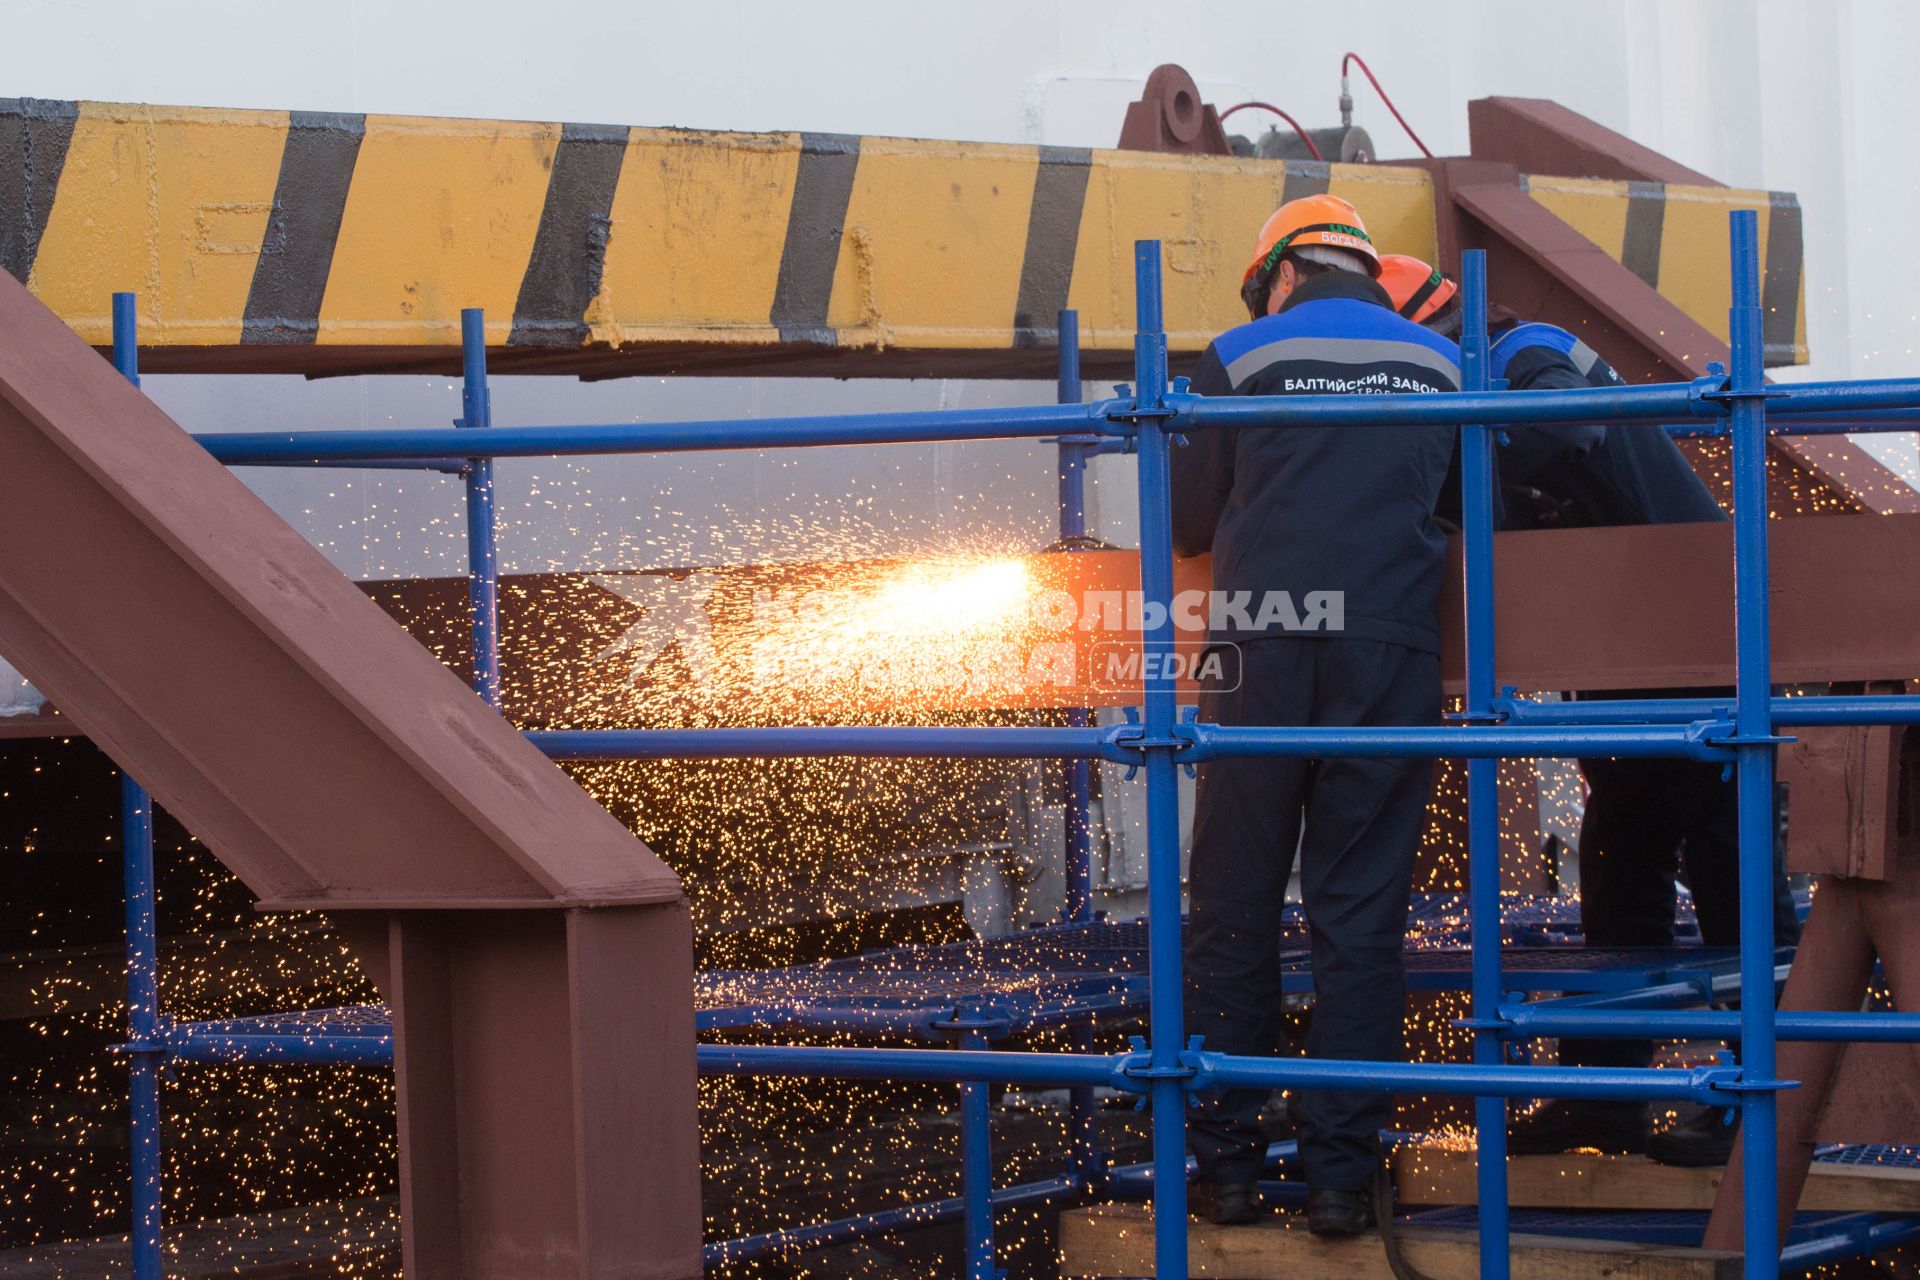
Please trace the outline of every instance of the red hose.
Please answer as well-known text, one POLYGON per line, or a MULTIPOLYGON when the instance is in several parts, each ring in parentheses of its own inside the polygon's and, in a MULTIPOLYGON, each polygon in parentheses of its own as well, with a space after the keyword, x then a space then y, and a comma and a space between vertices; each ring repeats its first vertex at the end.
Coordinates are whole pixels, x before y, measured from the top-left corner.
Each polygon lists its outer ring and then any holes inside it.
POLYGON ((1396 120, 1426 158, 1433 158, 1433 154, 1403 117, 1363 59, 1357 53, 1349 52, 1344 55, 1341 65, 1341 76, 1343 81, 1347 78, 1349 63, 1358 64, 1382 101, 1396 120))
POLYGON ((1269 111, 1277 115, 1290 125, 1307 147, 1312 158, 1317 161, 1324 159, 1311 137, 1291 115, 1278 107, 1268 103, 1256 101, 1249 101, 1234 105, 1221 112, 1219 118, 1223 124, 1232 114, 1245 108, 1257 108, 1269 111))

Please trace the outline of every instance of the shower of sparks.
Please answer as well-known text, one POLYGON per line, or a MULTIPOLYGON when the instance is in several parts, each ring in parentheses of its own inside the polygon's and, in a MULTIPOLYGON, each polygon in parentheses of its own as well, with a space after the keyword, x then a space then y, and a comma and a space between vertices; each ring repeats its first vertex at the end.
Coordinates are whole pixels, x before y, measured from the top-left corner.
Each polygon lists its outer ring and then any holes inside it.
MULTIPOLYGON (((587 464, 542 462, 537 477, 501 466, 502 538, 518 564, 555 572, 505 582, 508 712, 525 727, 1060 723, 1055 712, 969 710, 979 683, 1008 680, 1007 642, 1028 624, 1035 590, 1028 553, 1047 531, 983 534, 906 557, 885 530, 907 518, 856 487, 785 520, 686 514, 665 488, 595 494, 587 464), (543 547, 539 530, 566 529, 561 545, 543 547)), ((1059 840, 1057 771, 1050 763, 1012 760, 802 759, 632 762, 567 766, 573 776, 679 871, 694 909, 704 968, 759 969, 894 944, 954 941, 968 932, 956 903, 969 885, 1012 885, 1011 923, 1051 918, 1059 903, 1058 871, 1031 853, 1059 840)), ((376 1267, 353 1241, 390 1228, 397 1153, 390 1072, 368 1068, 180 1065, 163 1082, 165 1189, 170 1224, 325 1200, 352 1202, 332 1257, 342 1275, 376 1267)), ((954 1194, 955 1090, 945 1086, 722 1077, 700 1081, 707 1237, 720 1239, 954 1194)), ((0 1042, 6 1108, 0 1115, 0 1234, 7 1245, 126 1230, 125 1071, 107 1049, 125 1035, 115 945, 67 948, 66 938, 108 936, 50 901, 22 932, 62 966, 30 993, 37 1013, 0 1042)), ((259 915, 235 880, 197 843, 176 834, 161 845, 162 1009, 179 1021, 364 1004, 378 995, 321 916, 259 915)), ((453 481, 361 473, 332 484, 324 517, 307 511, 309 536, 361 577, 428 560, 450 577, 464 572, 464 534, 453 481), (434 485, 446 510, 412 530, 394 520, 434 485)), ((1503 861, 1508 891, 1545 892, 1561 883, 1539 848, 1542 829, 1578 830, 1579 773, 1546 761, 1501 765, 1503 861)), ((1020 1139, 996 1144, 997 1185, 1047 1176, 1065 1166, 1065 1111, 1040 1093, 995 1113, 1020 1139)), ((1422 844, 1423 891, 1465 890, 1464 768, 1441 762, 1422 844)), ((85 864, 96 906, 120 872, 110 808, 87 850, 51 849, 37 818, 15 826, 4 856, 85 864)), ((1463 994, 1413 996, 1406 1042, 1415 1061, 1468 1060, 1463 994)), ((460 593, 409 595, 388 583, 372 590, 438 654, 458 666, 464 630, 460 593)), ((1772 510, 1781 515, 1859 509, 1802 465, 1772 457, 1772 510)), ((1440 1097, 1403 1100, 1394 1124, 1471 1145, 1468 1104, 1440 1097)), ((928 527, 1006 530, 1006 512, 942 491, 928 527)), ((1129 1159, 1144 1158, 1144 1119, 1119 1098, 1101 1113, 1103 1141, 1129 1159)), ((1054 501, 1051 454, 1038 447, 1018 477, 1027 509, 1044 513, 1054 501)), ((1724 504, 1730 487, 1724 441, 1686 445, 1724 504)), ((1045 1247, 1032 1216, 1003 1215, 1001 1248, 1045 1247)), ((729 1274, 806 1275, 810 1263, 803 1255, 733 1267, 729 1274)), ((873 1275, 945 1270, 867 1252, 873 1275)), ((1116 1051, 1133 1025, 1096 1027, 1091 1048, 1116 1051)), ((1462 913, 1414 935, 1433 946, 1466 922, 1462 913)), ((1009 1043, 1064 1051, 1070 1038, 1055 1030, 1009 1043)), ((1305 1043, 1299 1003, 1287 1015, 1292 1053, 1305 1043)))

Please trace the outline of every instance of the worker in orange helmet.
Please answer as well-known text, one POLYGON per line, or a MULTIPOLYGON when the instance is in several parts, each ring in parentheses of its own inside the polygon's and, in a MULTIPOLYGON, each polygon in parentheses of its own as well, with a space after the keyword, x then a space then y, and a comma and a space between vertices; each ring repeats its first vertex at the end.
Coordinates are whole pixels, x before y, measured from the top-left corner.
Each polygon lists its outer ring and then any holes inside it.
MULTIPOLYGON (((1682 876, 1692 891, 1702 939, 1708 946, 1738 946, 1738 823, 1736 787, 1717 764, 1674 760, 1581 759, 1588 790, 1577 846, 1586 945, 1601 947, 1667 947, 1675 943, 1675 877, 1682 876)), ((1586 527, 1723 521, 1727 518, 1680 449, 1658 424, 1510 426, 1497 450, 1504 528, 1586 527)), ((1735 1141, 1731 1115, 1712 1108, 1656 1133, 1645 1103, 1568 1100, 1544 1105, 1516 1123, 1508 1145, 1512 1154, 1547 1154, 1577 1148, 1650 1155, 1665 1164, 1722 1167, 1735 1141)), ((1622 379, 1593 349, 1556 325, 1507 321, 1495 326, 1488 373, 1516 391, 1620 386, 1622 379)), ((1449 282, 1420 298, 1424 280, 1442 277, 1422 261, 1383 259, 1382 280, 1401 312, 1451 336, 1460 333, 1459 298, 1449 282)), ((1628 1067, 1650 1066, 1655 1048, 1649 1041, 1563 1039, 1559 1054, 1562 1064, 1628 1067)), ((1793 946, 1799 933, 1798 917, 1782 866, 1775 865, 1773 945, 1793 946)), ((1580 694, 1576 697, 1730 697, 1730 689, 1652 689, 1580 694)))
MULTIPOLYGON (((1238 655, 1238 671, 1201 689, 1201 720, 1226 725, 1400 726, 1437 723, 1441 700, 1437 611, 1446 542, 1433 510, 1455 447, 1454 427, 1299 426, 1196 430, 1172 459, 1174 545, 1181 554, 1213 553, 1209 641, 1238 655)), ((1277 1052, 1281 1034, 1283 909, 1297 852, 1308 922, 1316 999, 1307 1047, 1314 1058, 1394 1061, 1402 1056, 1405 988, 1402 958, 1413 870, 1434 769, 1430 760, 1229 758, 1201 764, 1192 841, 1187 954, 1189 1025, 1210 1050, 1257 1056, 1277 1052)), ((1250 320, 1216 337, 1193 370, 1191 389, 1202 396, 1438 392, 1458 389, 1456 345, 1397 314, 1378 280, 1382 263, 1357 210, 1336 196, 1317 195, 1284 203, 1262 227, 1240 289, 1250 320)), ((1353 1236, 1373 1224, 1371 1189, 1379 1167, 1377 1135, 1391 1115, 1388 1098, 1372 1093, 1315 1089, 1294 1098, 1311 1232, 1353 1236)), ((1268 1142, 1258 1121, 1268 1090, 1227 1089, 1198 1093, 1187 1136, 1200 1170, 1195 1207, 1216 1222, 1249 1221, 1261 1213, 1257 1184, 1268 1142)))
POLYGON ((1456 340, 1460 329, 1460 309, 1457 303, 1458 288, 1455 282, 1421 259, 1405 254, 1385 254, 1380 257, 1380 283, 1388 293, 1396 311, 1403 317, 1456 340))

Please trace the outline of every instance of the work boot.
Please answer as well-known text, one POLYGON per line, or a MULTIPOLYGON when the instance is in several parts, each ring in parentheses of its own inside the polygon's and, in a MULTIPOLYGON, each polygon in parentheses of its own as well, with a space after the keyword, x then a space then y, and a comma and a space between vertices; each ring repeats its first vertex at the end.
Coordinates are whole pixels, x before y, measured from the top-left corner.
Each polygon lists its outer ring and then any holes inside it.
POLYGON ((1708 1107, 1693 1116, 1651 1136, 1646 1148, 1648 1156, 1663 1164, 1682 1167, 1718 1167, 1726 1165, 1731 1157, 1738 1129, 1732 1109, 1708 1107))
POLYGON ((1367 1192, 1316 1188, 1309 1191, 1307 1210, 1307 1229, 1316 1236, 1334 1238, 1358 1236, 1376 1224, 1371 1193, 1367 1192))
POLYGON ((1257 1185, 1251 1181, 1217 1183, 1203 1179, 1194 1184, 1189 1198, 1192 1212, 1217 1225, 1233 1225, 1251 1223, 1263 1216, 1264 1210, 1257 1185))
POLYGON ((1637 1154, 1646 1152, 1651 1128, 1649 1109, 1644 1103, 1585 1100, 1551 1101, 1512 1124, 1507 1145, 1511 1155, 1554 1154, 1588 1147, 1606 1153, 1637 1154))

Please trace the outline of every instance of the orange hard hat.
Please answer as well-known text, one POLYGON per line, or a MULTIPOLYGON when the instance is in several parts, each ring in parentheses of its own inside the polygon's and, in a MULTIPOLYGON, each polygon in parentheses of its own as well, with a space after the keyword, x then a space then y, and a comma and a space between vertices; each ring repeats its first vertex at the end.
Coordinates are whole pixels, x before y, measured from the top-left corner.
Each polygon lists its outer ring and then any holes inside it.
POLYGON ((1344 199, 1323 194, 1287 201, 1272 214, 1261 229, 1254 256, 1243 277, 1243 285, 1261 272, 1270 271, 1288 249, 1312 244, 1354 252, 1363 259, 1370 274, 1376 277, 1380 274, 1379 256, 1356 209, 1344 199))
POLYGON ((1457 285, 1423 260, 1406 255, 1388 254, 1380 258, 1379 282, 1389 295, 1395 308, 1401 316, 1418 323, 1424 322, 1439 312, 1458 293, 1457 285))

